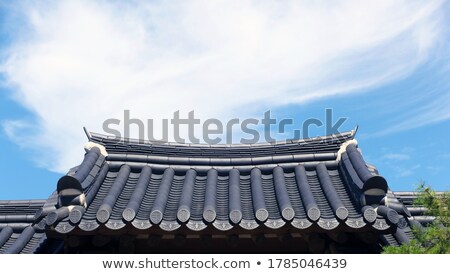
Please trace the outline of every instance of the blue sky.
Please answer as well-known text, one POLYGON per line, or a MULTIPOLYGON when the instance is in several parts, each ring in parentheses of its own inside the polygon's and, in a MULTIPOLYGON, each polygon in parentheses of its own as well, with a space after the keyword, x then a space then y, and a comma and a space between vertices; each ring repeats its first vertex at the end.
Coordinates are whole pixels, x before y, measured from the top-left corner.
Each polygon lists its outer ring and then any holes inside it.
MULTIPOLYGON (((49 197, 59 177, 82 160, 86 139, 81 126, 100 133, 104 119, 123 117, 123 110, 129 109, 134 117, 145 119, 171 118, 175 110, 185 113, 193 109, 201 120, 213 117, 225 121, 230 118, 262 117, 265 110, 271 110, 276 119, 293 118, 299 122, 311 117, 323 119, 326 108, 332 108, 335 118, 348 117, 341 130, 349 130, 359 125, 357 138, 366 160, 375 165, 386 178, 393 190, 412 190, 421 179, 438 190, 449 190, 450 154, 448 139, 450 132, 450 55, 449 4, 442 1, 346 1, 331 7, 325 3, 254 1, 219 1, 205 4, 199 1, 162 2, 158 1, 124 3, 103 1, 19 1, 0 5, 0 199, 28 199, 49 197)), ((318 135, 324 135, 321 128, 312 131, 318 135)))

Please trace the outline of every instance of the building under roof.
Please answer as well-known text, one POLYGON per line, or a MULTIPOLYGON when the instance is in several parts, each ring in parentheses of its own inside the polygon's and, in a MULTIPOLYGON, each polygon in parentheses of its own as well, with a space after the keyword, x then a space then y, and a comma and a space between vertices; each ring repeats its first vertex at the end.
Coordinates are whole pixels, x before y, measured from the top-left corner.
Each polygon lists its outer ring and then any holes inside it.
POLYGON ((73 168, 57 182, 55 192, 46 200, 14 201, 0 201, 0 253, 172 253, 197 252, 234 253, 379 253, 382 245, 398 245, 413 239, 410 226, 430 221, 432 217, 423 216, 427 210, 411 205, 416 193, 395 193, 390 190, 386 181, 373 166, 365 163, 354 137, 356 129, 337 135, 271 143, 220 145, 164 143, 125 139, 87 132, 88 142, 85 148, 86 153, 81 164, 73 168))

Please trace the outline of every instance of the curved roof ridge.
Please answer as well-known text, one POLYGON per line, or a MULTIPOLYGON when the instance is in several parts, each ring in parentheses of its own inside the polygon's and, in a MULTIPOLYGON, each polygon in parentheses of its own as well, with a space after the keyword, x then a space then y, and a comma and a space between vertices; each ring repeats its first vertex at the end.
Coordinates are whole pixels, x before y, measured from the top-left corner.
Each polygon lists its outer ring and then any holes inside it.
POLYGON ((295 144, 330 140, 330 143, 341 143, 353 139, 359 127, 356 127, 352 130, 346 131, 341 133, 305 138, 279 140, 272 142, 260 142, 252 144, 239 143, 227 144, 220 143, 218 144, 191 143, 166 142, 158 140, 149 140, 132 138, 116 137, 114 136, 88 131, 85 127, 84 130, 89 141, 95 142, 100 144, 113 142, 134 145, 150 145, 167 146, 197 148, 231 148, 235 147, 239 148, 266 147, 272 147, 284 144, 295 144))
POLYGON ((45 199, 24 199, 20 200, 0 200, 0 205, 3 206, 9 206, 22 205, 39 206, 43 206, 47 200, 45 199))

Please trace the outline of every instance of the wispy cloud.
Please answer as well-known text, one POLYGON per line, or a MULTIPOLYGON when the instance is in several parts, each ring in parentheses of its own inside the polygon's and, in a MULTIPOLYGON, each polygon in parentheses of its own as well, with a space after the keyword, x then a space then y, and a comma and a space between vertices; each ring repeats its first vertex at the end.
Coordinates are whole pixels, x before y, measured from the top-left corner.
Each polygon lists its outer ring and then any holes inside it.
MULTIPOLYGON (((406 76, 427 59, 447 21, 443 20, 439 8, 442 1, 348 1, 331 7, 329 3, 317 3, 294 1, 217 1, 135 2, 131 4, 101 1, 56 1, 21 4, 20 8, 4 6, 6 13, 17 13, 22 16, 12 16, 8 24, 21 23, 13 35, 13 42, 2 54, 1 71, 16 100, 36 115, 34 134, 29 146, 39 150, 46 150, 46 158, 39 160, 52 170, 64 171, 77 163, 82 137, 81 126, 100 131, 102 121, 111 117, 121 117, 123 109, 131 109, 137 118, 169 118, 174 110, 188 111, 194 108, 200 117, 214 116, 219 118, 246 115, 259 109, 293 103, 302 103, 319 98, 365 91, 406 76)), ((25 132, 16 127, 11 137, 24 136, 25 132)))
POLYGON ((2 126, 5 133, 9 138, 13 138, 16 136, 16 132, 19 130, 21 131, 27 128, 30 128, 31 126, 28 122, 19 120, 10 120, 2 123, 2 126))
POLYGON ((434 175, 437 174, 443 170, 445 169, 441 166, 427 166, 426 168, 430 173, 434 175))
MULTIPOLYGON (((372 136, 381 136, 390 134, 411 129, 419 128, 427 125, 434 124, 450 119, 450 94, 450 81, 447 76, 443 76, 444 82, 429 83, 432 87, 421 88, 421 90, 416 89, 410 92, 413 93, 426 95, 424 96, 417 96, 421 103, 410 102, 406 110, 401 114, 391 119, 391 125, 381 130, 372 136)), ((450 74, 450 70, 448 70, 446 75, 450 74)))
POLYGON ((416 165, 410 166, 395 166, 392 168, 394 171, 394 177, 397 178, 403 178, 408 177, 414 175, 419 168, 421 168, 421 165, 417 164, 416 165))
POLYGON ((390 153, 383 155, 383 159, 399 161, 403 161, 411 159, 410 155, 401 153, 390 153))

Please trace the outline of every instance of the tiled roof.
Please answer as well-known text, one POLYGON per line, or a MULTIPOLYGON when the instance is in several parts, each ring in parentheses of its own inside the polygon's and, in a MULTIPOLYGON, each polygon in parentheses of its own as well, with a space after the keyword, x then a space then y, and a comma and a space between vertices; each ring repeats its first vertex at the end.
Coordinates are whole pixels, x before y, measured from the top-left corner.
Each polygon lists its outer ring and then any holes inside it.
POLYGON ((231 237, 236 234, 271 235, 290 233, 314 236, 309 233, 325 233, 331 238, 342 232, 356 233, 360 235, 379 235, 381 244, 398 245, 414 238, 409 225, 428 222, 429 216, 424 216, 425 209, 413 205, 414 193, 394 193, 389 190, 385 179, 379 175, 378 170, 365 162, 354 139, 354 130, 343 134, 310 139, 250 145, 194 145, 151 142, 136 140, 117 140, 100 134, 90 133, 83 162, 58 181, 56 191, 46 200, 18 201, 0 201, 0 253, 48 253, 63 252, 63 239, 72 236, 121 235, 125 233, 155 235, 151 233, 173 235, 199 233, 204 230, 209 235, 227 235, 231 237))
POLYGON ((103 226, 113 231, 126 227, 142 230, 157 229, 168 231, 183 229, 198 231, 211 227, 223 231, 239 228, 250 230, 263 227, 275 229, 285 226, 291 226, 301 231, 312 229, 319 231, 352 231, 357 228, 366 231, 384 231, 397 226, 400 218, 396 211, 383 205, 380 201, 386 196, 387 182, 365 163, 353 140, 354 132, 350 131, 341 135, 279 143, 251 145, 182 145, 142 142, 138 140, 116 140, 97 134, 90 134, 90 146, 83 162, 77 169, 59 180, 59 209, 46 216, 46 223, 62 234, 70 233, 75 228, 88 232, 103 226))
MULTIPOLYGON (((408 220, 409 218, 410 222, 418 223, 421 225, 426 225, 434 221, 435 217, 428 214, 427 209, 420 205, 415 204, 415 202, 419 194, 420 193, 414 192, 394 192, 395 196, 402 202, 409 213, 408 220)), ((437 195, 442 195, 442 192, 436 192, 437 195)))
POLYGON ((39 224, 35 222, 35 214, 43 207, 47 200, 16 200, 14 201, 0 201, 0 253, 35 253, 40 251, 45 246, 56 248, 56 243, 50 243, 47 239, 45 233, 45 227, 43 223, 39 224))
MULTIPOLYGON (((381 243, 385 245, 389 245, 398 246, 404 243, 408 243, 415 238, 414 234, 411 228, 414 226, 422 228, 435 220, 435 217, 427 214, 427 210, 425 207, 416 204, 416 200, 421 193, 408 191, 404 191, 402 192, 388 192, 389 202, 391 207, 394 208, 403 214, 405 219, 407 220, 407 225, 401 228, 398 228, 394 233, 381 235, 380 236, 381 243)), ((436 192, 437 196, 441 194, 441 192, 436 192)))

